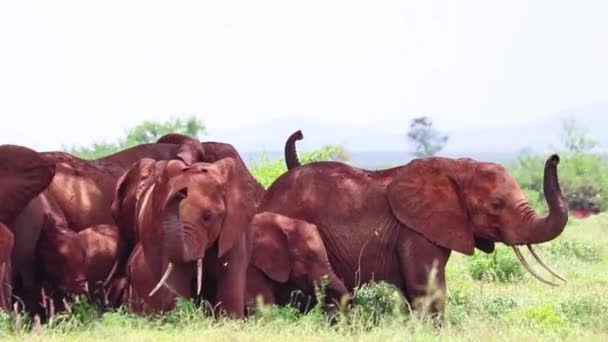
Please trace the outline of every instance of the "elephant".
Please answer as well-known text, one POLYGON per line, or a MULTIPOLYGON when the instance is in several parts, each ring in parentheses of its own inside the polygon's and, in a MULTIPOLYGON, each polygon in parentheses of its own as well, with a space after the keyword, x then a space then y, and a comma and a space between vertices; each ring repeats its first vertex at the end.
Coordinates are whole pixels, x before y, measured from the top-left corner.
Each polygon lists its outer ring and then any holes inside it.
POLYGON ((7 226, 0 222, 0 310, 9 310, 10 306, 11 286, 10 282, 11 274, 11 255, 14 243, 14 238, 12 233, 7 226))
POLYGON ((0 145, 0 222, 3 226, 0 241, 2 262, 0 278, 3 284, 0 296, 3 300, 5 308, 9 304, 11 296, 23 297, 23 301, 29 303, 37 303, 35 298, 28 298, 22 290, 26 288, 32 288, 36 284, 34 256, 36 245, 42 224, 42 216, 29 217, 34 213, 38 213, 42 206, 42 202, 39 198, 39 194, 48 187, 56 172, 55 164, 43 160, 37 152, 23 146, 11 145, 0 145), (10 262, 5 259, 6 253, 10 253, 10 262))
POLYGON ((200 142, 189 137, 182 145, 156 143, 139 145, 96 160, 85 160, 63 152, 44 152, 40 153, 41 158, 56 165, 56 174, 48 189, 49 193, 59 205, 70 229, 77 231, 100 224, 114 224, 111 208, 112 201, 114 197, 116 183, 120 176, 138 160, 145 158, 160 160, 182 159, 188 163, 204 160, 204 151, 200 142))
POLYGON ((58 290, 59 296, 99 293, 104 294, 108 289, 107 285, 119 254, 118 234, 117 227, 113 225, 98 225, 76 232, 71 230, 47 215, 46 222, 42 231, 37 250, 38 263, 43 280, 52 288, 58 290))
MULTIPOLYGON (((245 278, 251 252, 250 222, 256 209, 255 193, 257 188, 247 178, 248 170, 232 158, 225 158, 213 163, 196 163, 188 165, 181 160, 159 161, 143 159, 135 163, 127 173, 140 174, 135 176, 128 175, 120 179, 144 179, 143 184, 132 184, 140 193, 134 205, 134 226, 135 246, 127 264, 127 278, 128 288, 126 302, 132 311, 146 313, 172 310, 176 297, 196 298, 202 294, 205 299, 218 304, 219 309, 235 317, 243 317, 245 305, 245 278), (202 292, 203 276, 205 280, 205 291, 202 292)), ((133 192, 119 184, 117 203, 123 203, 121 196, 133 192)), ((117 209, 123 204, 116 204, 117 209)))
MULTIPOLYGON (((383 170, 369 171, 337 162, 318 162, 302 165, 295 165, 269 186, 258 209, 268 211, 307 221, 316 225, 326 247, 330 262, 336 274, 344 280, 347 288, 352 289, 372 279, 392 283, 401 289, 414 311, 441 323, 445 300, 445 268, 452 250, 471 256, 476 248, 488 253, 494 250, 495 242, 501 242, 512 247, 526 268, 538 278, 553 285, 558 285, 543 278, 531 268, 520 253, 519 246, 526 244, 538 261, 544 266, 533 245, 551 240, 560 235, 568 221, 568 209, 560 188, 557 175, 558 155, 551 155, 546 161, 544 173, 544 192, 549 209, 548 216, 541 217, 531 208, 517 182, 502 165, 465 158, 457 159, 438 157, 416 159, 405 165, 383 170)), ((558 278, 565 279, 549 268, 545 268, 558 278)), ((285 151, 296 151, 290 147, 285 151)), ((285 157, 293 161, 298 158, 285 157)))
MULTIPOLYGON (((117 269, 119 275, 123 274, 127 261, 135 245, 139 242, 136 229, 134 212, 136 211, 136 204, 143 192, 154 180, 152 163, 147 163, 143 159, 132 165, 131 172, 126 172, 117 180, 111 210, 112 216, 118 227, 122 252, 117 269)), ((233 158, 242 174, 243 180, 250 187, 255 203, 260 201, 264 191, 263 187, 248 170, 240 155, 232 145, 219 142, 200 142, 188 136, 180 134, 167 134, 159 139, 156 143, 162 145, 181 146, 180 158, 191 162, 195 160, 213 163, 225 158, 233 158), (205 151, 198 155, 197 159, 187 159, 188 151, 205 151), (189 150, 183 147, 190 146, 189 150)))
POLYGON ((349 297, 349 293, 344 284, 332 270, 324 245, 316 226, 304 221, 269 212, 263 212, 255 215, 252 221, 253 247, 251 261, 247 271, 247 304, 252 309, 259 295, 265 304, 274 305, 298 304, 302 310, 308 309, 316 301, 314 284, 321 285, 323 276, 327 281, 327 300, 333 300, 339 302, 343 296, 349 297), (298 298, 300 303, 294 303, 294 293, 302 293, 305 298, 298 298))

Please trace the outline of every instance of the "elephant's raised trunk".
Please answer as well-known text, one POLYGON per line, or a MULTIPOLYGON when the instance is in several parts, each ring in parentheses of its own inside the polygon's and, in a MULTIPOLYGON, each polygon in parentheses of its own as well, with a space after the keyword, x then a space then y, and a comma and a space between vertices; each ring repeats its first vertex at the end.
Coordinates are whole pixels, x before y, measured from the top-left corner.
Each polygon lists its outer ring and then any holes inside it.
POLYGON ((288 169, 292 169, 301 165, 297 155, 296 147, 295 142, 303 139, 303 135, 300 129, 290 135, 286 142, 284 150, 286 164, 288 169))
POLYGON ((517 237, 507 242, 511 245, 536 244, 552 240, 561 234, 567 223, 568 219, 568 209, 559 185, 557 173, 557 166, 559 163, 559 156, 555 154, 548 158, 545 165, 544 180, 544 193, 549 209, 549 214, 545 217, 539 217, 527 206, 524 211, 530 213, 517 237))

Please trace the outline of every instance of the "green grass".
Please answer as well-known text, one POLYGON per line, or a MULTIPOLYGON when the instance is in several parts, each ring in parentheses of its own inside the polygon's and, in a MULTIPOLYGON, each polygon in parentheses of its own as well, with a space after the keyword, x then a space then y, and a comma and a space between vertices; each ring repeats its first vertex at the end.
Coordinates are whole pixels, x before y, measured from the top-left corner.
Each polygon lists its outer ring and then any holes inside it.
POLYGON ((395 307, 394 303, 402 303, 403 299, 391 287, 381 283, 359 289, 356 305, 340 314, 333 323, 317 307, 305 316, 290 308, 261 309, 245 322, 212 317, 185 300, 179 303, 178 309, 162 317, 141 318, 120 310, 100 315, 83 304, 74 306, 72 315, 63 314, 56 317, 50 325, 32 329, 25 322, 16 332, 14 326, 15 317, 4 313, 0 314, 0 337, 3 341, 40 340, 48 341, 107 340, 168 341, 180 340, 255 341, 278 341, 302 339, 309 341, 350 341, 355 340, 388 341, 407 340, 412 341, 445 340, 451 341, 568 340, 603 341, 608 339, 608 213, 585 220, 572 220, 562 235, 557 239, 540 247, 545 259, 561 271, 570 280, 566 286, 554 288, 541 283, 524 272, 521 276, 501 278, 493 276, 477 277, 475 269, 480 268, 488 274, 516 272, 506 247, 498 248, 497 255, 478 255, 471 257, 453 253, 447 269, 448 293, 445 328, 437 330, 409 313, 405 305, 395 307), (491 264, 480 260, 499 260, 491 264))

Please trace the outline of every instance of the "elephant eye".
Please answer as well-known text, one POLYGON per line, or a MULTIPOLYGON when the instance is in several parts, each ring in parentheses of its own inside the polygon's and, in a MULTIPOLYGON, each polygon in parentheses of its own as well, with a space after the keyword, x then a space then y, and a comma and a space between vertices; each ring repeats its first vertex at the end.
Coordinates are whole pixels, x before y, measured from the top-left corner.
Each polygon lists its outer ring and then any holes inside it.
POLYGON ((316 257, 315 253, 313 252, 307 252, 306 255, 306 259, 309 261, 314 261, 316 257))
POLYGON ((491 202, 492 209, 497 211, 503 208, 503 204, 502 200, 498 199, 496 199, 491 202))
POLYGON ((210 210, 208 209, 203 212, 202 219, 204 223, 207 223, 211 222, 214 216, 213 212, 210 210))

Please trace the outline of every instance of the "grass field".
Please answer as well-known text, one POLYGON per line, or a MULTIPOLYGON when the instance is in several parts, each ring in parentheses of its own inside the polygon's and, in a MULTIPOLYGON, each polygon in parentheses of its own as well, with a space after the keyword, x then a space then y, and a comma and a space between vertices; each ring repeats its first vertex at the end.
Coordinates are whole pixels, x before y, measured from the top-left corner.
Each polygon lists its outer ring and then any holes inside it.
POLYGON ((289 308, 264 310, 246 321, 215 319, 188 302, 180 302, 175 311, 161 318, 139 318, 121 311, 98 314, 86 304, 74 307, 74 315, 58 315, 50 325, 32 329, 25 322, 16 328, 14 316, 3 314, 0 320, 0 339, 7 341, 99 340, 168 341, 210 340, 225 341, 275 341, 294 340, 317 341, 384 341, 411 340, 486 341, 545 340, 608 341, 608 215, 604 214, 584 220, 572 220, 561 237, 540 247, 546 260, 565 274, 569 281, 566 286, 554 288, 541 283, 533 278, 518 265, 510 250, 505 247, 498 248, 496 254, 486 255, 478 252, 472 258, 453 253, 448 268, 448 295, 446 327, 437 330, 409 315, 406 310, 395 310, 395 304, 399 304, 399 298, 385 286, 372 287, 361 298, 362 302, 330 324, 318 308, 302 317, 289 308), (382 315, 378 322, 373 322, 374 313, 382 315))

